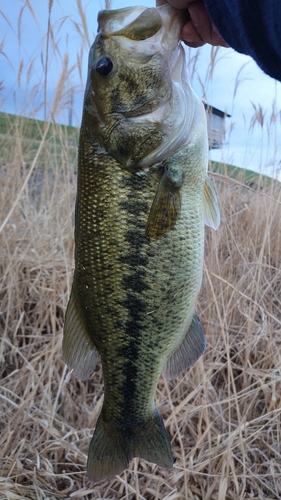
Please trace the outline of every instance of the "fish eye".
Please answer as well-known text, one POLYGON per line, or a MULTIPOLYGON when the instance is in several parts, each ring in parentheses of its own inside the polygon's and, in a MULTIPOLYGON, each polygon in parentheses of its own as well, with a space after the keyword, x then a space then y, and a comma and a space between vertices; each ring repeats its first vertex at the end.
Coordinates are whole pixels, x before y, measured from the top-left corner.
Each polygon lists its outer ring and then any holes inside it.
POLYGON ((102 56, 96 61, 95 68, 97 72, 100 76, 105 77, 109 76, 113 69, 114 63, 113 65, 113 61, 110 58, 106 56, 102 56))

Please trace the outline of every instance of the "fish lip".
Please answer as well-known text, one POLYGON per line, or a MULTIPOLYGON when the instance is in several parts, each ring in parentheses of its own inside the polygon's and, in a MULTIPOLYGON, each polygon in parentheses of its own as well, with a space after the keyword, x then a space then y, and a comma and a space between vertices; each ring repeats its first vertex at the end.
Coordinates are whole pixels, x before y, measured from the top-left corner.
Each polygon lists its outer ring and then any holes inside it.
POLYGON ((109 36, 123 28, 129 23, 133 21, 146 10, 147 7, 141 6, 137 6, 133 7, 126 7, 118 9, 105 9, 101 10, 98 14, 98 32, 101 32, 105 35, 109 36))
POLYGON ((148 119, 149 120, 154 119, 157 121, 163 119, 164 115, 170 110, 170 104, 169 100, 167 100, 154 108, 147 110, 144 109, 144 107, 138 109, 131 112, 127 112, 123 113, 124 118, 139 121, 138 119, 144 120, 148 119))

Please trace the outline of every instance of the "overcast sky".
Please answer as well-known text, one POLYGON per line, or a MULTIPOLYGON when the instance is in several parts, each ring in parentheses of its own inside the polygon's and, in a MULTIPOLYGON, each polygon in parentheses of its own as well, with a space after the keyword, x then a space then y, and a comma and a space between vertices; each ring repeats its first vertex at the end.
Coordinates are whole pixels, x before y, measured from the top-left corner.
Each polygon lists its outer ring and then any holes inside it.
MULTIPOLYGON (((69 113, 70 95, 73 94, 73 111, 71 119, 73 124, 79 126, 82 111, 83 91, 87 74, 87 57, 89 46, 85 37, 79 33, 79 29, 83 33, 82 22, 78 10, 76 0, 54 0, 51 16, 51 21, 56 48, 51 38, 46 94, 48 103, 45 110, 42 104, 44 100, 44 66, 46 62, 46 36, 48 21, 48 0, 0 0, 0 41, 2 49, 0 56, 0 79, 5 87, 0 96, 1 110, 8 112, 43 118, 44 112, 49 120, 52 116, 57 121, 68 123, 70 117, 69 113), (54 100, 55 90, 61 75, 66 52, 68 56, 68 73, 59 104, 55 107, 54 100), (81 62, 79 71, 77 65, 77 59, 81 62)), ((188 49, 187 57, 192 58, 197 57, 196 70, 192 80, 192 85, 197 94, 211 105, 232 115, 227 120, 227 131, 225 144, 222 150, 211 152, 212 158, 272 175, 277 175, 281 164, 281 131, 280 120, 281 98, 281 83, 265 75, 249 57, 236 53, 231 49, 219 48, 213 78, 208 81, 208 74, 210 67, 210 47, 206 46, 200 49, 188 49), (265 114, 263 128, 257 121, 251 131, 251 123, 257 109, 260 117, 265 114), (236 90, 237 77, 240 82, 236 90)), ((90 42, 93 42, 97 29, 97 12, 105 6, 103 0, 81 0, 87 24, 90 42)), ((112 0, 112 8, 119 8, 139 4, 149 7, 155 6, 153 0, 112 0)))

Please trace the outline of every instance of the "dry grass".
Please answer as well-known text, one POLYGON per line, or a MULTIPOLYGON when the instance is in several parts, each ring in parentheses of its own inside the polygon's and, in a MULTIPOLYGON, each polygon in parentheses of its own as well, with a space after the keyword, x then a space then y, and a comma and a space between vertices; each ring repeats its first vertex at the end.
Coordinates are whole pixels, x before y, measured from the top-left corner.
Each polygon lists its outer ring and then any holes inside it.
MULTIPOLYGON (((182 379, 170 382, 160 379, 156 396, 158 408, 170 433, 176 462, 173 471, 166 471, 139 459, 132 460, 129 469, 121 475, 94 485, 86 478, 85 467, 88 447, 103 400, 103 383, 100 366, 89 381, 83 383, 73 378, 65 366, 61 354, 62 326, 72 277, 73 261, 73 214, 75 191, 75 164, 68 160, 72 157, 62 132, 56 139, 61 141, 61 149, 51 150, 43 139, 37 159, 32 165, 25 164, 24 141, 18 127, 8 135, 15 138, 0 172, 1 251, 0 256, 0 376, 0 500, 117 499, 144 500, 229 500, 246 499, 273 500, 281 498, 281 224, 281 202, 280 187, 275 184, 265 189, 251 189, 222 176, 215 176, 221 206, 222 222, 218 232, 206 229, 206 254, 203 284, 197 307, 207 337, 208 347, 204 356, 182 379), (38 171, 38 164, 48 167, 38 171)), ((9 142, 4 136, 2 145, 9 142)), ((60 80, 61 90, 65 82, 60 80)))
MULTIPOLYGON (((13 210, 1 234, 1 315, 0 319, 1 335, 1 476, 0 499, 58 499, 62 498, 153 499, 278 499, 281 495, 281 441, 280 437, 281 395, 281 300, 281 200, 279 188, 274 184, 268 190, 254 191, 223 177, 216 177, 221 206, 222 222, 218 232, 207 231, 204 281, 197 307, 207 336, 208 347, 203 359, 180 380, 171 382, 160 380, 157 393, 157 404, 171 435, 176 464, 173 471, 165 471, 138 459, 132 461, 130 469, 120 476, 95 486, 86 479, 85 463, 89 443, 102 402, 103 392, 102 374, 100 368, 88 382, 82 383, 74 379, 65 366, 61 354, 62 324, 70 286, 73 263, 73 231, 72 222, 75 182, 73 164, 55 168, 42 178, 43 186, 34 203, 32 192, 32 176, 23 191, 22 187, 29 173, 12 161, 1 170, 1 214, 4 219, 13 210), (22 195, 15 206, 14 201, 20 191, 22 195)), ((59 163, 49 157, 48 164, 59 163)))

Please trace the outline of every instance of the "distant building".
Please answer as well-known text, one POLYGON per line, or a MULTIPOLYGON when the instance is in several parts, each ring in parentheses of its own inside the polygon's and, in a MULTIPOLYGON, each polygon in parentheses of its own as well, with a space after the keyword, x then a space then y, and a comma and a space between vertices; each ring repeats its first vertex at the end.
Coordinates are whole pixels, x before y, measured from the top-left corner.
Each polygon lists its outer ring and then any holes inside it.
POLYGON ((222 148, 224 138, 225 134, 225 118, 232 116, 224 112, 203 102, 206 112, 207 121, 208 135, 209 149, 218 149, 222 148))

